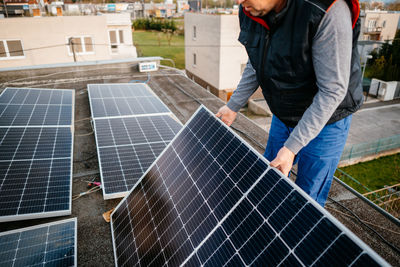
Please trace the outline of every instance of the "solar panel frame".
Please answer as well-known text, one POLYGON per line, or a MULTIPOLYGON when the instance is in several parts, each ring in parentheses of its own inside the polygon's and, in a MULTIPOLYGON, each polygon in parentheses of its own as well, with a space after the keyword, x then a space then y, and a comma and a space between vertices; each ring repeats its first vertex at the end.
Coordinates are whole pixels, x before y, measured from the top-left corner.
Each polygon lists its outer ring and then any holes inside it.
MULTIPOLYGON (((88 93, 90 105, 90 109, 92 116, 93 119, 115 118, 127 117, 136 116, 148 116, 149 114, 150 113, 132 114, 108 116, 95 116, 96 112, 94 110, 94 105, 93 100, 96 99, 105 99, 103 98, 99 98, 93 97, 94 91, 96 86, 100 87, 105 86, 142 86, 146 89, 150 96, 154 97, 155 99, 159 101, 162 106, 165 110, 169 110, 169 109, 158 96, 151 89, 146 83, 133 83, 129 84, 123 83, 114 83, 116 84, 110 83, 112 84, 88 84, 88 93)), ((171 112, 155 112, 151 114, 165 115, 169 115, 173 113, 171 112)), ((107 97, 111 99, 120 98, 124 98, 122 97, 107 97)))
POLYGON ((72 266, 78 266, 77 263, 77 233, 78 235, 77 226, 77 219, 76 217, 74 218, 66 219, 48 223, 22 228, 17 229, 3 232, 0 232, 0 237, 2 236, 9 235, 17 233, 22 233, 27 231, 34 230, 47 227, 59 225, 71 222, 75 223, 74 224, 74 265, 72 266))
MULTIPOLYGON (((69 127, 74 124, 74 120, 75 98, 75 90, 71 89, 60 89, 38 88, 26 88, 6 87, 0 94, 0 99, 11 90, 22 91, 45 91, 54 92, 54 90, 58 92, 67 93, 71 93, 71 104, 65 104, 61 103, 57 104, 45 103, 41 104, 33 103, 17 103, 13 104, 4 102, 0 103, 0 106, 5 106, 7 107, 12 105, 17 107, 18 106, 25 106, 29 105, 33 107, 31 115, 32 116, 34 111, 37 106, 60 106, 59 117, 61 114, 61 107, 67 107, 71 106, 71 113, 70 124, 36 124, 28 125, 30 124, 22 125, 0 125, 0 128, 19 127, 23 128, 24 127, 69 127)), ((0 112, 0 119, 2 115, 6 110, 6 108, 0 112)), ((35 100, 38 101, 39 97, 35 100)), ((12 96, 14 97, 17 93, 12 96)), ((14 119, 15 121, 15 116, 14 119)))
MULTIPOLYGON (((346 227, 341 223, 326 210, 319 205, 318 203, 302 190, 292 181, 275 168, 270 166, 270 162, 261 155, 258 151, 253 148, 242 138, 229 127, 223 123, 220 124, 224 127, 244 144, 264 162, 267 164, 267 169, 257 179, 254 183, 242 196, 239 200, 219 222, 213 229, 192 252, 180 266, 183 266, 190 263, 189 262, 206 241, 215 233, 226 219, 234 212, 236 207, 244 200, 251 191, 267 173, 272 169, 291 186, 296 190, 291 192, 297 192, 316 208, 316 209, 323 214, 323 218, 327 218, 329 220, 346 235, 365 252, 367 253, 382 266, 390 266, 387 262, 346 227)), ((204 110, 213 116, 216 116, 202 104, 186 123, 164 150, 142 176, 123 199, 119 203, 111 214, 110 218, 111 218, 110 222, 114 255, 115 266, 118 266, 118 257, 116 253, 117 251, 115 242, 113 217, 116 212, 124 203, 129 196, 142 181, 150 171, 156 164, 159 159, 165 154, 175 141, 196 116, 200 111, 204 110)))
MULTIPOLYGON (((99 139, 97 136, 97 132, 96 134, 96 138, 95 138, 97 154, 98 155, 99 163, 100 177, 103 188, 102 193, 103 191, 103 198, 106 200, 117 198, 122 198, 126 196, 130 191, 128 190, 115 193, 106 193, 106 191, 104 187, 105 183, 102 156, 100 149, 104 148, 104 146, 100 146, 99 143, 99 139)), ((167 116, 164 114, 160 114, 156 113, 158 114, 151 114, 135 116, 126 116, 118 117, 119 120, 120 119, 136 117, 150 117, 167 116)), ((107 118, 99 118, 93 119, 94 129, 97 129, 96 125, 96 121, 110 119, 110 120, 114 119, 118 119, 113 117, 109 117, 107 118)), ((171 116, 178 124, 182 126, 181 122, 171 113, 172 114, 166 114, 171 116)), ((113 146, 109 146, 110 148, 112 147, 117 148, 122 146, 115 145, 113 146)), ((128 145, 122 145, 125 146, 133 146, 136 144, 130 144, 128 145)), ((146 143, 149 144, 153 144, 151 143, 146 143)), ((121 162, 119 159, 119 163, 121 162)))
MULTIPOLYGON (((23 128, 27 129, 38 128, 68 128, 71 130, 70 141, 71 145, 68 159, 70 159, 69 170, 70 181, 68 187, 69 185, 69 205, 68 209, 53 211, 22 214, 18 214, 10 215, 0 216, 0 222, 16 221, 33 219, 63 216, 72 214, 72 188, 73 178, 72 180, 73 172, 73 160, 74 138, 75 95, 75 89, 59 89, 37 88, 20 88, 8 87, 1 92, 0 97, 5 93, 7 89, 18 90, 44 90, 49 91, 56 90, 56 91, 60 90, 64 92, 71 92, 71 125, 37 125, 15 126, 0 126, 0 128, 6 128, 10 129, 23 128)), ((67 158, 46 158, 44 159, 26 159, 25 161, 35 162, 43 160, 61 160, 67 158)), ((21 194, 21 202, 23 196, 21 194)), ((14 161, 11 158, 10 162, 14 161)), ((7 162, 4 160, 0 162, 7 162)), ((24 161, 23 159, 18 161, 24 161)))

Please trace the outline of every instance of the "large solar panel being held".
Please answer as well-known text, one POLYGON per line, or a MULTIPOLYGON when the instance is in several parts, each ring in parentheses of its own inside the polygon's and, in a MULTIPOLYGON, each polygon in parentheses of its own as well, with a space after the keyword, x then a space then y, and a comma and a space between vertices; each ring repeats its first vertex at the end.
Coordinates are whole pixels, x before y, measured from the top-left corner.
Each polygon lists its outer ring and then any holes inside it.
POLYGON ((202 106, 148 170, 126 198, 122 200, 111 216, 111 225, 116 266, 176 266, 180 265, 195 266, 243 266, 247 265, 262 266, 340 266, 344 265, 363 266, 388 265, 385 261, 287 178, 269 166, 267 161, 202 106))
POLYGON ((0 132, 0 222, 66 215, 71 213, 72 162, 73 142, 73 128, 74 90, 28 89, 6 88, 0 96, 1 105, 9 107, 13 105, 23 107, 35 102, 35 107, 40 106, 49 113, 47 117, 52 122, 46 125, 46 120, 39 114, 32 113, 25 116, 16 116, 11 120, 3 120, 4 113, 0 114, 1 119, 0 132), (53 106, 61 107, 58 113, 54 113, 53 106), (52 119, 54 114, 58 119, 52 119))
POLYGON ((181 128, 181 124, 168 115, 155 115, 146 117, 131 117, 107 119, 94 119, 97 144, 103 189, 104 198, 107 199, 125 196, 147 169, 154 161, 181 128))
POLYGON ((75 217, 72 219, 64 220, 11 231, 0 233, 0 266, 11 266, 15 267, 36 266, 77 266, 77 221, 75 217))
POLYGON ((170 111, 149 88, 146 84, 142 83, 137 84, 129 83, 127 84, 89 84, 88 89, 91 108, 93 118, 110 117, 114 117, 145 114, 158 113, 169 113, 170 111))
POLYGON ((57 90, 21 88, 6 88, 0 96, 0 126, 48 126, 71 125, 72 121, 72 114, 74 90, 57 90))

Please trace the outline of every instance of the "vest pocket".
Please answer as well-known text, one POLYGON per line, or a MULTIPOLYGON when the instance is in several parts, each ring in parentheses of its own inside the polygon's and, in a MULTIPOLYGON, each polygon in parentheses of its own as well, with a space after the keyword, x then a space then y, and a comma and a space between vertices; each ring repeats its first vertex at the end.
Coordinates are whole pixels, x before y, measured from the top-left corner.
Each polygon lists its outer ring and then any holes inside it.
POLYGON ((258 48, 260 39, 260 35, 257 33, 249 32, 241 30, 238 40, 240 43, 246 47, 246 49, 257 48, 258 48))

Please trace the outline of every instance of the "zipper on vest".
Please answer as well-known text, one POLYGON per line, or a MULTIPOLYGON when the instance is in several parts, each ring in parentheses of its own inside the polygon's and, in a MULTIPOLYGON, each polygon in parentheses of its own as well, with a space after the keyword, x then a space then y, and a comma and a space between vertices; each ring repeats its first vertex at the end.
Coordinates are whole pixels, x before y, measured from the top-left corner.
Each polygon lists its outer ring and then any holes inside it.
MULTIPOLYGON (((269 32, 271 31, 267 31, 265 38, 265 44, 263 52, 261 65, 260 70, 260 76, 261 74, 260 80, 262 84, 263 82, 262 76, 264 75, 264 67, 266 62, 267 54, 269 46, 271 33, 269 32)), ((265 84, 263 87, 265 88, 265 84)))

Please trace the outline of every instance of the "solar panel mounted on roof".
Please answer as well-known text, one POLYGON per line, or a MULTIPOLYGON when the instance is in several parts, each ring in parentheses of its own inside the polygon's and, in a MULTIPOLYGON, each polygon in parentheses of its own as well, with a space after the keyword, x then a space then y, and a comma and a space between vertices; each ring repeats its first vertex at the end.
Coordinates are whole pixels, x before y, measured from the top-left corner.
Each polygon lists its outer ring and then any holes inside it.
POLYGON ((71 125, 73 118, 72 114, 73 102, 73 90, 58 90, 40 89, 18 88, 6 88, 0 96, 0 126, 46 126, 71 125))
POLYGON ((165 115, 158 116, 154 115, 146 117, 130 117, 107 119, 95 119, 94 121, 99 159, 103 189, 103 194, 105 199, 121 197, 125 196, 126 194, 154 161, 181 128, 181 124, 176 121, 169 116, 165 115))
POLYGON ((268 162, 202 106, 134 187, 128 196, 123 199, 111 215, 111 226, 116 266, 180 265, 195 266, 241 266, 250 265, 261 266, 288 265, 292 266, 305 265, 359 265, 366 260, 372 265, 387 265, 386 262, 287 178, 268 166, 268 162))
POLYGON ((34 112, 28 113, 23 116, 6 117, 4 112, 0 114, 0 222, 66 215, 71 214, 72 174, 73 130, 74 90, 63 90, 16 88, 6 88, 0 96, 0 103, 7 107, 16 106, 20 112, 27 106, 41 107, 49 114, 42 117, 34 112), (61 109, 53 109, 53 107, 61 107, 61 109))
POLYGON ((12 266, 16 267, 31 266, 77 266, 77 220, 74 218, 55 222, 0 233, 0 266, 12 266))
POLYGON ((146 84, 140 83, 142 84, 89 84, 88 88, 92 117, 94 118, 117 117, 135 115, 158 113, 170 113, 169 109, 159 99, 148 87, 146 84))
POLYGON ((130 84, 88 84, 88 89, 98 152, 100 170, 103 187, 103 195, 105 199, 124 197, 132 187, 180 129, 181 125, 178 121, 172 118, 172 113, 152 91, 146 84, 130 84))

